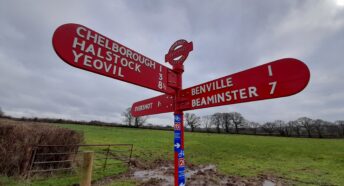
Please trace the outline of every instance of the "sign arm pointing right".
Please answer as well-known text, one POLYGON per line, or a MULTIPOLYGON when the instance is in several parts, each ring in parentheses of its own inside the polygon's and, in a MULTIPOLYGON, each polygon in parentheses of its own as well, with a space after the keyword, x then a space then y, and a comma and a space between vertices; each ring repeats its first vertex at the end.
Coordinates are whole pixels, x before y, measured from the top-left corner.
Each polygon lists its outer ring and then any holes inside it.
MULTIPOLYGON (((310 72, 307 66, 302 61, 291 58, 284 58, 246 70, 201 84, 182 90, 181 97, 181 101, 179 105, 176 106, 183 110, 191 110, 239 103, 263 100, 289 96, 297 93, 303 90, 308 84, 310 77, 310 72)), ((169 112, 173 111, 172 106, 171 108, 162 110, 158 109, 147 109, 145 112, 132 110, 132 114, 139 116, 169 112)), ((149 103, 150 100, 159 100, 168 95, 163 95, 136 103, 132 107, 136 107, 145 103, 149 103)), ((168 103, 173 104, 171 99, 168 103)))
POLYGON ((220 78, 201 84, 182 90, 182 96, 186 101, 179 106, 184 110, 189 110, 240 103, 283 97, 293 95, 303 90, 308 84, 310 77, 310 72, 307 66, 302 61, 291 58, 285 58, 265 64, 227 76, 220 78))

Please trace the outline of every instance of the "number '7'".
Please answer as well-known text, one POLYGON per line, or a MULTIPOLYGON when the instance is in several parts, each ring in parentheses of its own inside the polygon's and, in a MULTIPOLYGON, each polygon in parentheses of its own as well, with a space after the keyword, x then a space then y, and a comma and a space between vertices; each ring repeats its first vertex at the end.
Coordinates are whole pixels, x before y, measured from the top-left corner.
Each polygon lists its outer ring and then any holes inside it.
POLYGON ((274 93, 275 92, 276 84, 277 86, 277 81, 273 81, 275 82, 270 82, 269 85, 271 85, 270 95, 274 93))

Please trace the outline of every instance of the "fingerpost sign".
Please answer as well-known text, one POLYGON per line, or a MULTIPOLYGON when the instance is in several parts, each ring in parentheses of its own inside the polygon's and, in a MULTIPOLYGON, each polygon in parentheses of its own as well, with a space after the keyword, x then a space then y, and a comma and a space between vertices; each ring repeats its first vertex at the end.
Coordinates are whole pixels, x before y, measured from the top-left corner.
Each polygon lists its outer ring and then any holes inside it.
POLYGON ((191 110, 211 107, 255 101, 289 96, 298 93, 306 87, 309 81, 310 75, 308 68, 304 63, 296 59, 289 58, 285 58, 262 65, 230 75, 204 83, 182 90, 181 96, 185 101, 179 105, 181 110, 191 110))
POLYGON ((165 61, 172 65, 173 69, 168 68, 141 54, 86 27, 78 24, 66 24, 57 28, 52 39, 54 49, 58 56, 69 65, 101 75, 161 92, 166 94, 155 97, 134 103, 130 111, 134 117, 170 112, 174 112, 174 176, 175 186, 186 186, 185 168, 184 131, 184 111, 233 104, 263 100, 289 96, 297 93, 303 90, 308 84, 310 77, 310 73, 308 67, 298 59, 288 58, 278 60, 194 86, 186 89, 182 89, 182 75, 184 71, 184 63, 189 54, 193 49, 193 43, 185 40, 178 40, 171 46, 168 52, 165 56, 165 61))
POLYGON ((157 114, 169 112, 173 112, 174 110, 174 96, 166 94, 165 94, 153 98, 134 103, 131 108, 131 112, 134 117, 136 117, 148 115, 157 114))
POLYGON ((141 54, 88 28, 78 24, 65 24, 56 29, 52 39, 54 48, 59 57, 68 64, 78 68, 112 78, 130 83, 161 92, 170 94, 174 93, 173 85, 176 80, 174 79, 176 76, 172 70, 141 54))

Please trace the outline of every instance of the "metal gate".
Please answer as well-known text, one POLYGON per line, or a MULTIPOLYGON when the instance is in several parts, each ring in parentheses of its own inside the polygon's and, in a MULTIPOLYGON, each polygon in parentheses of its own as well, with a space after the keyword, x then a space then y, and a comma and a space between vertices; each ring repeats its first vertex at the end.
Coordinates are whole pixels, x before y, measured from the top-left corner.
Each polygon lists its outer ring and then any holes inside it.
POLYGON ((122 164, 130 165, 131 158, 132 156, 133 144, 96 144, 92 145, 42 145, 36 146, 32 149, 30 165, 29 165, 27 173, 27 177, 31 177, 38 174, 44 176, 57 174, 58 172, 65 173, 65 172, 70 173, 77 172, 82 164, 82 156, 84 152, 89 151, 94 152, 94 164, 93 172, 105 171, 112 168, 117 165, 122 164))

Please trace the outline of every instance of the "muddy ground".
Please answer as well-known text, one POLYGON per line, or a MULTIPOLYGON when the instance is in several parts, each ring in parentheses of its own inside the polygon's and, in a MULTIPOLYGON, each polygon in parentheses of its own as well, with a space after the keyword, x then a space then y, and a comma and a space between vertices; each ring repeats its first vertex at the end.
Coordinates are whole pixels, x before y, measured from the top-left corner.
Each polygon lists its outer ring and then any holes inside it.
MULTIPOLYGON (((245 178, 237 176, 231 176, 220 174, 217 170, 215 165, 199 165, 187 164, 187 168, 186 175, 187 180, 186 182, 188 186, 223 186, 229 185, 232 186, 279 186, 292 185, 281 178, 277 178, 270 175, 261 175, 257 177, 251 178, 245 178)), ((173 178, 174 171, 173 162, 162 160, 158 160, 154 162, 149 164, 134 160, 132 163, 128 172, 122 175, 107 178, 97 182, 94 185, 100 186, 107 185, 112 182, 116 182, 116 180, 129 180, 127 179, 134 180, 138 185, 145 186, 174 186, 174 176, 173 178)))

